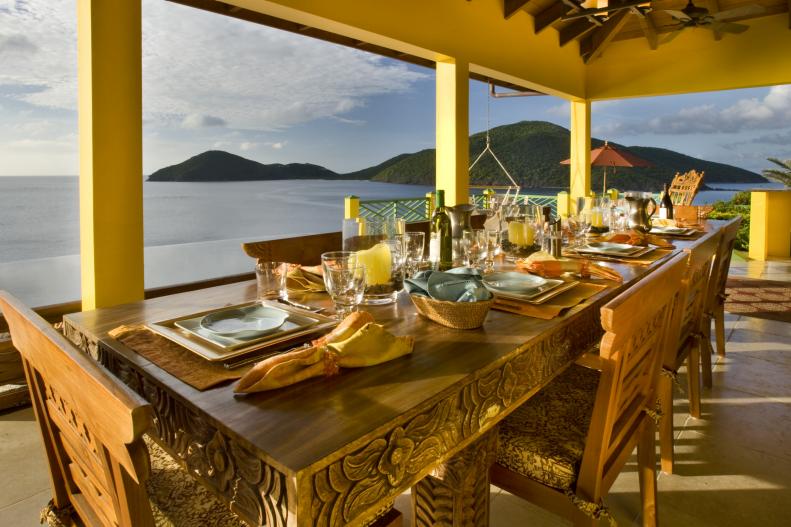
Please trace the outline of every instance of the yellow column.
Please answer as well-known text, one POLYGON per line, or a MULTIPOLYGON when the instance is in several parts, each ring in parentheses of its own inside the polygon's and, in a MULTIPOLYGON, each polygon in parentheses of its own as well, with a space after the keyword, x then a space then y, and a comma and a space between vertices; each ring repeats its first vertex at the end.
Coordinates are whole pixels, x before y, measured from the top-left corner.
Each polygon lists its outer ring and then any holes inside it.
POLYGON ((360 201, 358 196, 350 195, 345 197, 344 203, 345 205, 345 213, 344 215, 345 219, 351 219, 359 217, 359 207, 360 201))
POLYGON ((142 130, 141 49, 141 0, 78 0, 78 61, 80 169, 80 225, 82 308, 86 310, 143 299, 144 294, 142 130))
POLYGON ((591 189, 591 161, 590 157, 591 135, 591 104, 589 100, 574 101, 570 101, 570 130, 571 134, 570 141, 570 195, 572 204, 576 203, 577 198, 588 196, 591 189))
POLYGON ((469 161, 469 96, 469 70, 467 62, 457 61, 438 62, 436 69, 436 187, 445 191, 445 205, 450 206, 468 203, 469 177, 468 173, 469 161))
POLYGON ((752 191, 751 196, 749 254, 750 259, 763 260, 773 257, 786 258, 791 257, 791 190, 779 190, 775 191, 752 191))

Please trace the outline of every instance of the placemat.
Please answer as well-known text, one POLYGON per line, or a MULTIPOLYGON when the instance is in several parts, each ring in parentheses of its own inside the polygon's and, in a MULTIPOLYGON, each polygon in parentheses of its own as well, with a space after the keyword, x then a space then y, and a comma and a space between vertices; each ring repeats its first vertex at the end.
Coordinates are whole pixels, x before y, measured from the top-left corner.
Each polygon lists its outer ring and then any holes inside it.
POLYGON ((604 289, 609 286, 604 284, 586 283, 581 283, 575 287, 540 305, 535 305, 517 300, 503 298, 495 296, 495 301, 491 308, 516 314, 548 320, 555 318, 565 310, 574 306, 593 296, 604 289))
POLYGON ((596 260, 644 266, 649 265, 667 256, 673 252, 673 249, 660 249, 658 248, 642 257, 634 258, 621 258, 610 256, 582 255, 574 253, 568 253, 564 251, 563 256, 571 258, 596 260))
POLYGON ((231 370, 227 369, 220 363, 213 363, 201 358, 194 353, 143 326, 129 326, 123 325, 110 331, 109 335, 180 380, 199 390, 203 391, 222 383, 241 378, 252 366, 241 367, 231 370))

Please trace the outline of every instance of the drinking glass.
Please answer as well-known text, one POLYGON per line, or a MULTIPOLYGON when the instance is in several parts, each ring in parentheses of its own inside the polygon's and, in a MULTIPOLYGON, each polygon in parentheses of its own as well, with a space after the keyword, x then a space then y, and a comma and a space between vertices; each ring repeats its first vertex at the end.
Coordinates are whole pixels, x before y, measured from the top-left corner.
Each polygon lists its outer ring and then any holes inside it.
POLYGON ((358 263, 356 254, 348 251, 338 251, 321 254, 325 286, 334 303, 336 318, 341 320, 351 313, 355 311, 362 300, 365 289, 365 269, 363 265, 358 263))
POLYGON ((268 299, 287 298, 286 279, 288 268, 288 264, 283 262, 263 262, 259 261, 256 265, 257 294, 257 298, 261 300, 268 299))
POLYGON ((421 232, 405 232, 402 236, 404 252, 405 266, 405 271, 407 275, 411 277, 419 270, 422 265, 425 251, 425 233, 421 232))
POLYGON ((498 230, 487 229, 484 234, 486 241, 485 270, 490 271, 494 270, 494 259, 496 254, 498 254, 500 247, 500 231, 498 230))
POLYGON ((483 229, 465 230, 462 235, 461 245, 462 249, 462 260, 463 265, 473 267, 479 266, 485 258, 487 253, 487 243, 486 234, 483 229))

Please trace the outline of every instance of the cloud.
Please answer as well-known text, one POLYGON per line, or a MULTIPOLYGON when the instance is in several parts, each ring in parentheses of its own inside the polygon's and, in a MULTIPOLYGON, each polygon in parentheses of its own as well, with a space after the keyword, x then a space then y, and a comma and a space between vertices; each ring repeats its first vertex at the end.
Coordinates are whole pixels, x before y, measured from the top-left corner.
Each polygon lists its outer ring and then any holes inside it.
POLYGON ((232 146, 232 143, 227 141, 217 141, 213 143, 212 148, 215 149, 224 149, 228 148, 232 146))
MULTIPOLYGON (((318 119, 341 116, 364 105, 368 97, 409 91, 414 83, 432 76, 400 62, 341 46, 160 0, 143 0, 143 72, 144 118, 159 126, 179 126, 192 115, 213 116, 220 110, 228 127, 273 131, 318 119)), ((16 97, 34 105, 75 110, 77 101, 76 18, 73 0, 38 0, 30 2, 9 2, 0 6, 0 34, 24 35, 26 44, 16 41, 16 48, 38 49, 35 62, 23 53, 4 54, 0 77, 0 85, 38 85, 44 88, 36 93, 18 93, 16 97)), ((203 127, 209 123, 198 121, 203 127)))
POLYGON ((545 109, 545 113, 549 115, 560 117, 569 117, 570 113, 570 105, 567 101, 557 105, 551 106, 545 109))
POLYGON ((752 130, 774 130, 788 127, 791 120, 791 85, 773 86, 763 98, 750 98, 742 99, 722 110, 711 104, 685 108, 672 115, 662 116, 646 120, 616 121, 597 127, 597 133, 608 135, 649 133, 674 135, 697 134, 734 133, 752 130))
POLYGON ((287 143, 287 141, 281 141, 279 142, 269 142, 265 143, 265 145, 273 149, 278 150, 282 149, 287 143))
POLYGON ((0 35, 0 57, 16 54, 23 55, 32 55, 39 51, 39 47, 24 35, 18 34, 15 34, 6 36, 0 35))
POLYGON ((226 121, 222 118, 210 115, 197 114, 193 113, 185 116, 181 123, 181 128, 192 129, 211 127, 221 127, 227 125, 226 121))
POLYGON ((252 142, 242 142, 239 146, 240 150, 244 151, 248 151, 252 150, 257 149, 258 145, 258 143, 252 142))

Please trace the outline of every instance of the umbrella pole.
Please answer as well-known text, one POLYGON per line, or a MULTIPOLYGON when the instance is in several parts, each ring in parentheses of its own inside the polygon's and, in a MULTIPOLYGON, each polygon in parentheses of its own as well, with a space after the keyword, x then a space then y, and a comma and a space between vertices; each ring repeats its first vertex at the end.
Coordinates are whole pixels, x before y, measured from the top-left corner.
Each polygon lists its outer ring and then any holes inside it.
POLYGON ((603 168, 603 185, 602 196, 604 196, 606 192, 606 184, 607 168, 605 165, 603 168))

